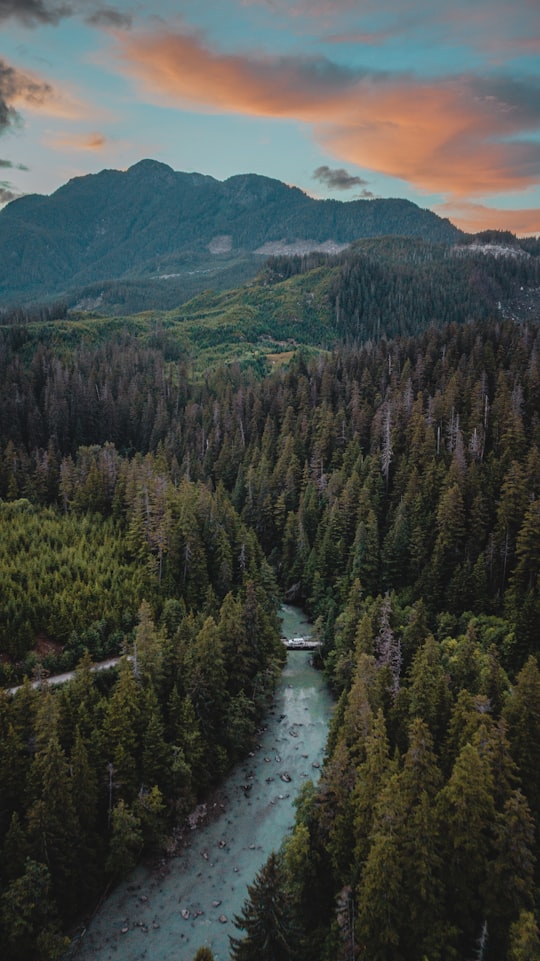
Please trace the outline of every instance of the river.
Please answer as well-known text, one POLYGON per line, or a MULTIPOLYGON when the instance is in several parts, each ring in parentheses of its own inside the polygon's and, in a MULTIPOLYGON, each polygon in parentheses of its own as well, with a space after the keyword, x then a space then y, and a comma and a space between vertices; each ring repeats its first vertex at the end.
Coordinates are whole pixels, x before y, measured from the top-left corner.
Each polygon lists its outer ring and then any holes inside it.
MULTIPOLYGON (((115 889, 90 924, 74 957, 80 961, 191 961, 199 946, 210 946, 216 961, 229 959, 229 934, 239 935, 232 918, 240 912, 250 884, 272 850, 276 850, 294 822, 294 798, 305 779, 316 781, 324 752, 333 701, 321 675, 312 666, 309 652, 290 651, 255 753, 236 767, 218 792, 207 821, 190 832, 188 842, 179 855, 167 861, 162 872, 141 867, 115 889)), ((310 628, 299 609, 287 605, 282 608, 283 635, 289 638, 310 633, 310 628)))

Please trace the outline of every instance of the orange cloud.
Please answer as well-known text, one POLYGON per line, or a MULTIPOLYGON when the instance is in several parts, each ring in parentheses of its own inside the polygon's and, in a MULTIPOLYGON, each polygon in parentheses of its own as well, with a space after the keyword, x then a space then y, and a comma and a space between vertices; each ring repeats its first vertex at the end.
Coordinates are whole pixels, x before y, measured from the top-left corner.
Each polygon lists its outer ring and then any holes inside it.
POLYGON ((55 149, 63 150, 90 151, 98 152, 104 149, 109 144, 107 139, 103 134, 97 133, 72 134, 64 133, 47 137, 47 144, 55 149))
POLYGON ((352 73, 322 58, 297 59, 262 55, 250 57, 219 54, 204 46, 192 36, 173 34, 139 35, 118 36, 124 71, 137 80, 146 93, 159 103, 216 113, 227 112, 270 117, 288 117, 315 122, 321 109, 333 110, 348 83, 352 87, 354 79, 352 73))
POLYGON ((345 125, 332 124, 318 128, 318 139, 345 160, 406 181, 423 190, 448 194, 458 197, 476 197, 529 187, 540 182, 540 143, 512 140, 515 135, 540 125, 540 116, 533 121, 520 106, 518 96, 509 101, 496 94, 486 94, 475 89, 475 83, 467 77, 428 83, 412 80, 391 80, 382 84, 361 85, 362 102, 357 114, 350 117, 345 125))
POLYGON ((521 210, 507 210, 489 207, 481 204, 465 203, 458 204, 450 202, 433 208, 440 216, 449 218, 452 222, 465 231, 475 233, 484 229, 492 229, 509 230, 519 236, 540 235, 540 208, 521 210))
POLYGON ((540 84, 534 80, 527 83, 500 77, 489 80, 471 75, 424 80, 409 74, 344 69, 324 58, 225 55, 207 47, 194 36, 158 33, 150 35, 118 35, 122 69, 137 81, 145 96, 154 101, 182 108, 296 120, 310 125, 316 140, 338 159, 406 181, 421 190, 458 198, 478 198, 491 194, 525 189, 540 182, 540 144, 532 139, 540 126, 540 84))

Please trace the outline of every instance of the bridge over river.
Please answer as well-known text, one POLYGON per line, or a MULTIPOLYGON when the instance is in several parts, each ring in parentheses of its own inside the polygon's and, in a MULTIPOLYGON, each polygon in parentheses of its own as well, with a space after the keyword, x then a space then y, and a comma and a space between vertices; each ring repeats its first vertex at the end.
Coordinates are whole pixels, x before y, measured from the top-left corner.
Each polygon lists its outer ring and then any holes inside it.
POLYGON ((282 641, 288 650, 315 650, 320 648, 320 642, 313 639, 309 634, 308 636, 299 636, 290 638, 282 637, 282 641))

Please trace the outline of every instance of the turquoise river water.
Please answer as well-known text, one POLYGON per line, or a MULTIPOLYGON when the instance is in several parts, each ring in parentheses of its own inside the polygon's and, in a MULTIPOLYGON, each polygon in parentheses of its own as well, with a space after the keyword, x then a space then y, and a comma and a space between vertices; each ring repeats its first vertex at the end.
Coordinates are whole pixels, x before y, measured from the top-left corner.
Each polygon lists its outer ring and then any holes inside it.
MULTIPOLYGON (((333 701, 320 674, 312 666, 309 652, 291 650, 254 755, 236 766, 207 808, 208 817, 192 829, 179 855, 167 860, 159 871, 141 867, 116 888, 97 913, 71 957, 79 961, 191 961, 199 946, 210 946, 217 961, 229 959, 229 934, 239 935, 232 918, 240 912, 250 884, 272 850, 276 850, 294 822, 294 798, 305 779, 316 781, 324 752, 333 701)), ((289 638, 310 633, 310 626, 297 607, 282 607, 283 635, 289 638)))

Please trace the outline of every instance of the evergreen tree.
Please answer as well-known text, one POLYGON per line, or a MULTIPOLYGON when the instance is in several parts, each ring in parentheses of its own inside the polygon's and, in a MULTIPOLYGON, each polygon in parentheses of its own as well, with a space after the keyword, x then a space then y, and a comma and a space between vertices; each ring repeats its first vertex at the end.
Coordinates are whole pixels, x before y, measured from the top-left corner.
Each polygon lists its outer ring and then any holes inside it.
POLYGON ((283 868, 277 855, 272 853, 263 867, 257 874, 252 885, 248 885, 248 895, 240 915, 235 917, 235 926, 246 933, 243 938, 230 937, 231 949, 231 958, 236 961, 294 961, 296 954, 296 937, 292 926, 290 909, 283 886, 283 868))
POLYGON ((109 851, 106 862, 106 871, 115 878, 120 878, 126 875, 135 865, 142 849, 143 838, 140 825, 140 820, 121 798, 112 810, 111 835, 109 845, 109 851))
POLYGON ((162 681, 163 663, 163 640, 155 626, 150 605, 144 599, 138 611, 138 624, 135 631, 134 646, 134 672, 137 679, 141 679, 146 684, 151 683, 157 689, 162 681))
POLYGON ((197 636, 188 656, 187 666, 187 690, 203 732, 209 736, 215 735, 223 721, 226 705, 226 679, 222 647, 217 626, 213 618, 207 618, 197 636))
POLYGON ((389 758, 389 744, 383 712, 379 710, 365 739, 365 760, 359 767, 352 804, 354 819, 355 861, 358 871, 362 868, 370 849, 377 802, 379 796, 391 775, 395 773, 395 765, 389 758))
POLYGON ((403 896, 406 869, 402 849, 402 832, 405 815, 404 800, 399 790, 399 778, 395 773, 386 784, 379 797, 372 831, 370 847, 357 889, 358 914, 356 923, 358 942, 372 961, 401 961, 402 955, 400 944, 406 908, 403 896))
POLYGON ((67 760, 57 739, 54 735, 48 743, 37 753, 33 763, 32 780, 38 796, 28 810, 28 835, 35 860, 45 864, 50 871, 54 893, 66 914, 73 910, 79 851, 80 824, 73 802, 71 782, 67 760))
POLYGON ((508 735, 514 760, 517 764, 523 788, 537 825, 540 823, 540 672, 536 659, 530 656, 517 676, 516 681, 506 702, 503 715, 508 725, 508 735))
POLYGON ((1 855, 1 875, 3 882, 11 881, 23 874, 24 872, 26 858, 29 856, 29 842, 20 820, 18 813, 15 810, 12 815, 10 824, 4 840, 1 855))
POLYGON ((138 786, 137 754, 140 734, 139 725, 141 715, 140 706, 141 691, 135 680, 130 662, 125 658, 120 661, 118 679, 111 696, 107 702, 103 731, 104 739, 104 751, 107 762, 113 765, 115 772, 115 782, 122 798, 131 799, 135 796, 138 786))
POLYGON ((223 651, 224 665, 227 675, 227 687, 232 696, 239 694, 242 689, 249 689, 250 681, 256 674, 257 666, 257 659, 255 650, 249 641, 247 633, 244 629, 242 605, 241 600, 230 592, 225 597, 221 606, 218 627, 218 631, 223 651))
POLYGON ((149 790, 141 789, 134 806, 136 817, 138 817, 145 846, 150 850, 159 848, 162 844, 164 836, 164 822, 165 806, 163 794, 156 784, 149 790))
POLYGON ((506 961, 506 952, 511 925, 517 923, 522 912, 532 911, 534 907, 534 824, 526 801, 521 791, 516 790, 507 800, 502 811, 497 816, 495 827, 494 850, 495 855, 488 881, 488 888, 491 901, 488 928, 493 957, 506 961))
POLYGON ((408 697, 410 714, 421 719, 427 724, 436 745, 440 747, 447 728, 451 706, 451 695, 448 683, 448 678, 443 666, 440 647, 431 634, 414 657, 409 676, 408 697))
POLYGON ((26 961, 31 957, 38 957, 44 961, 56 961, 65 953, 70 939, 61 936, 57 913, 51 891, 51 878, 48 868, 42 863, 26 858, 24 872, 9 884, 0 897, 0 930, 2 934, 3 951, 6 961, 26 961))
POLYGON ((164 789, 169 785, 169 769, 171 753, 170 748, 165 739, 165 728, 162 718, 158 699, 153 688, 149 687, 145 694, 142 710, 145 720, 142 738, 141 767, 141 783, 148 788, 157 785, 164 789))
POLYGON ((95 824, 98 812, 98 786, 96 773, 90 762, 89 755, 79 729, 77 730, 70 762, 71 784, 71 793, 73 802, 82 830, 90 832, 95 824))
POLYGON ((486 890, 493 847, 493 834, 495 823, 495 808, 493 798, 493 782, 489 766, 476 749, 468 742, 462 749, 454 765, 450 779, 440 793, 437 802, 437 814, 444 828, 441 853, 446 866, 445 875, 447 894, 446 908, 448 921, 458 933, 457 945, 461 956, 468 956, 486 921, 486 890))

